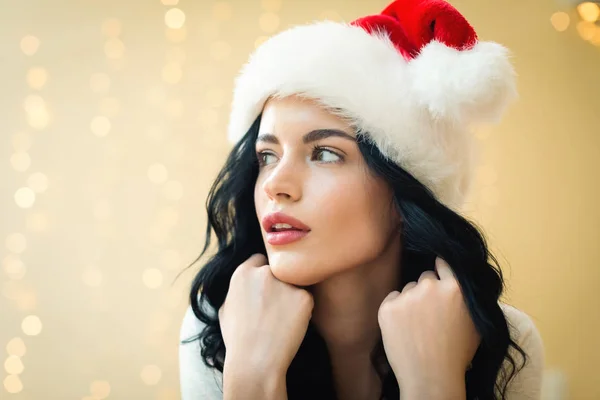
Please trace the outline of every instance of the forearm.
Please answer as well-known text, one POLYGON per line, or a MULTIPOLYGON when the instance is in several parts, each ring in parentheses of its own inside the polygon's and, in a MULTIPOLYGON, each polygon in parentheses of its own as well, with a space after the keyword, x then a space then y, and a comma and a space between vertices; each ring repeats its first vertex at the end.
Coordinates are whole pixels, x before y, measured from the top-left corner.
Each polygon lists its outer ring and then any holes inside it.
POLYGON ((225 365, 223 373, 223 386, 224 400, 235 400, 243 398, 249 400, 287 400, 287 393, 285 375, 279 374, 274 372, 268 373, 258 373, 255 368, 247 367, 235 367, 225 365))

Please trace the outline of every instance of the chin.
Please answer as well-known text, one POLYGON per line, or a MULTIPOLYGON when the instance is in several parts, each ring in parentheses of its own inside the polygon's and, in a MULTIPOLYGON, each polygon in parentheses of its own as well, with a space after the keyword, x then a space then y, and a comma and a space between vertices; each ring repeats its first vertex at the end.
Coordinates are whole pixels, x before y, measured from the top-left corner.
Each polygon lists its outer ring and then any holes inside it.
POLYGON ((319 262, 315 262, 314 258, 309 259, 302 255, 279 251, 269 254, 268 259, 270 268, 274 276, 281 281, 296 286, 304 287, 311 286, 324 280, 326 277, 323 273, 323 269, 318 267, 319 262))

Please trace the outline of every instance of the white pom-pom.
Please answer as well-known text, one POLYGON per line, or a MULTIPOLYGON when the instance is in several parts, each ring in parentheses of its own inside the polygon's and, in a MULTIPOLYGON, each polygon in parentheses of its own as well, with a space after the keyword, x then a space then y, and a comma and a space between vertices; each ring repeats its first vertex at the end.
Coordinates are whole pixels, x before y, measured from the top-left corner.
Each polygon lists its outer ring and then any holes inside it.
POLYGON ((434 119, 453 120, 462 124, 498 122, 509 103, 517 97, 515 81, 515 73, 509 59, 508 49, 494 42, 479 42, 470 50, 458 50, 433 40, 424 47, 418 56, 408 63, 411 76, 411 89, 415 99, 430 112, 434 119))

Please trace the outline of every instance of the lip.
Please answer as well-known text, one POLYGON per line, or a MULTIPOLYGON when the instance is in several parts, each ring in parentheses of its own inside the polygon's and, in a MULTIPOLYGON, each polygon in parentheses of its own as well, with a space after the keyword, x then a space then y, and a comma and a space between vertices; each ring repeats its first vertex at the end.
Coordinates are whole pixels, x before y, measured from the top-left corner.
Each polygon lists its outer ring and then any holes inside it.
POLYGON ((282 245, 291 243, 299 240, 306 236, 311 230, 308 226, 301 221, 286 214, 281 212, 276 212, 266 215, 262 220, 262 226, 267 234, 267 242, 272 245, 282 245), (271 227, 277 223, 284 223, 290 225, 297 230, 274 232, 271 227))

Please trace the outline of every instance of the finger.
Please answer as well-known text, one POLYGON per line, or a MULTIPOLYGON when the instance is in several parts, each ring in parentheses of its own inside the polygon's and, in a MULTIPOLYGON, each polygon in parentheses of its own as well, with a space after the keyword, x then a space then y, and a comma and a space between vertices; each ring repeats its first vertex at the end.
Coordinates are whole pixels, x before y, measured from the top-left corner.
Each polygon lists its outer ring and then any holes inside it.
POLYGON ((402 291, 402 293, 404 293, 413 288, 417 285, 417 282, 412 281, 412 282, 407 283, 404 287, 402 291))
POLYGON ((391 292, 384 298, 384 299, 381 304, 383 304, 389 301, 391 301, 398 297, 400 294, 400 292, 395 290, 391 292))
POLYGON ((455 276, 451 268, 447 262, 441 258, 437 256, 435 263, 437 274, 439 275, 440 279, 440 280, 451 279, 455 280, 455 276))
POLYGON ((419 283, 427 279, 438 280, 438 277, 434 271, 428 270, 426 271, 424 271, 420 276, 418 280, 418 284, 419 283))

